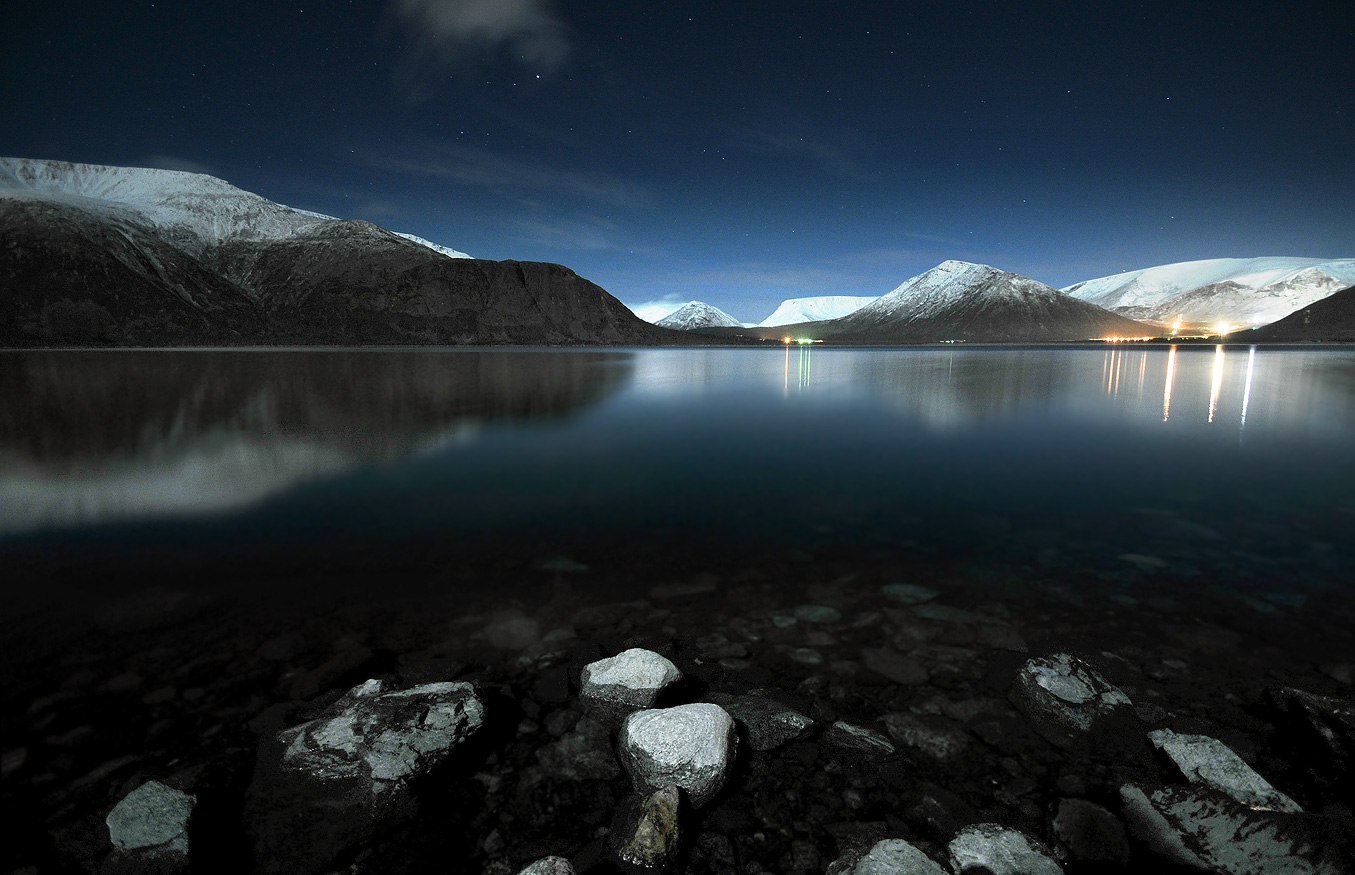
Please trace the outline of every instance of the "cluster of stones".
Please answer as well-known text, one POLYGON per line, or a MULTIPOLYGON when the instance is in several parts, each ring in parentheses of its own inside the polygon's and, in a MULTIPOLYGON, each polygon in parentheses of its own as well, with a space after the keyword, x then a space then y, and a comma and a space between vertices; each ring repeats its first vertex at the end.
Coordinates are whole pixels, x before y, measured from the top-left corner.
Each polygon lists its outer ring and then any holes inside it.
MULTIPOLYGON (((1178 773, 1185 784, 1157 787, 1126 783, 1120 787, 1121 816, 1085 799, 1062 799, 1052 822, 1053 848, 1018 829, 996 823, 974 823, 956 831, 938 860, 904 838, 889 838, 841 856, 826 870, 833 875, 943 875, 947 872, 1040 875, 1062 872, 1062 861, 1124 865, 1130 860, 1129 835, 1159 857, 1195 869, 1232 873, 1340 871, 1302 832, 1303 809, 1220 740, 1161 728, 1146 732, 1129 697, 1078 656, 1059 653, 1026 661, 1011 683, 1010 699, 1042 736, 1062 749, 1125 743, 1126 732, 1178 773)), ((575 770, 608 778, 620 763, 633 789, 610 835, 610 854, 627 870, 668 870, 682 857, 687 812, 709 806, 723 792, 741 739, 755 751, 770 751, 819 731, 825 744, 866 758, 891 756, 897 751, 890 737, 840 720, 822 727, 762 689, 740 694, 712 693, 703 701, 680 702, 682 673, 669 659, 638 647, 586 665, 577 679, 587 716, 574 731, 581 747, 561 754, 575 770)), ((418 806, 411 789, 483 726, 486 709, 471 684, 439 681, 397 690, 373 679, 351 689, 311 720, 276 731, 261 744, 244 814, 260 872, 319 872, 418 806)), ((150 780, 124 797, 105 818, 112 849, 107 871, 189 871, 193 794, 150 780)), ((884 721, 892 738, 944 761, 961 754, 964 740, 933 732, 918 715, 893 714, 884 721)), ((1348 756, 1349 715, 1336 703, 1296 691, 1283 691, 1285 705, 1298 713, 1320 715, 1333 752, 1348 756)), ((575 870, 568 858, 552 855, 528 865, 520 875, 565 875, 575 870)), ((909 590, 899 598, 925 598, 909 590)))

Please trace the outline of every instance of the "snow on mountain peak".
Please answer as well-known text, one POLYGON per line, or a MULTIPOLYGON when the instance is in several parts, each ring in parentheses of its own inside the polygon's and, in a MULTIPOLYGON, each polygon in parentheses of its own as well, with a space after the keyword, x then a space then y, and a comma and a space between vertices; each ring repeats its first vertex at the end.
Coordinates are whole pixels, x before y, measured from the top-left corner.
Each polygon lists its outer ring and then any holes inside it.
POLYGON ((1262 324, 1271 322, 1355 283, 1355 258, 1256 257, 1209 259, 1161 265, 1083 281, 1063 290, 1077 298, 1143 318, 1167 321, 1181 318, 1189 322, 1228 322, 1234 324, 1262 324))
POLYGON ((742 323, 718 308, 700 301, 691 301, 654 324, 661 327, 682 330, 690 330, 715 327, 741 327, 742 323))
POLYGON ((856 296, 836 295, 787 299, 783 301, 774 312, 760 323, 759 327, 771 327, 836 319, 850 314, 878 299, 878 296, 856 296))
MULTIPOLYGON (((209 175, 185 171, 83 164, 50 160, 0 157, 0 198, 21 198, 63 203, 121 219, 151 225, 164 239, 192 253, 231 240, 265 241, 287 239, 322 222, 335 221, 334 217, 279 204, 209 175)), ((470 257, 411 235, 399 235, 450 257, 470 257)))

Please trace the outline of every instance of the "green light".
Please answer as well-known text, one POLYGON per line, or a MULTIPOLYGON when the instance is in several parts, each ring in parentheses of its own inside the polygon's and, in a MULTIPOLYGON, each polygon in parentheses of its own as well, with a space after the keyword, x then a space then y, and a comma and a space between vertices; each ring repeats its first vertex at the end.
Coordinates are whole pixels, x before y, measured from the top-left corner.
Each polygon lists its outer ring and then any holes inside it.
POLYGON ((808 338, 799 338, 795 341, 799 344, 802 345, 812 344, 814 341, 808 338))

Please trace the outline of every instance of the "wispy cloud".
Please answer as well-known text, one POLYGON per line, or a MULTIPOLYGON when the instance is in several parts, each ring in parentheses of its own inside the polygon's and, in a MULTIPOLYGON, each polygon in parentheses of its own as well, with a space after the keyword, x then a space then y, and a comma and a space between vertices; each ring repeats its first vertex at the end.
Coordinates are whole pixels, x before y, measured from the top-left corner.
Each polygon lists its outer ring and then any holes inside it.
POLYGON ((397 153, 367 153, 359 159, 364 165, 388 172, 440 180, 459 185, 489 188, 501 191, 544 192, 569 195, 589 201, 620 207, 641 205, 649 200, 649 191, 639 184, 607 174, 589 171, 566 169, 508 157, 480 148, 447 144, 431 144, 397 153))
POLYGON ((139 161, 140 166, 160 169, 180 171, 211 175, 216 175, 216 171, 207 165, 202 163, 174 156, 162 154, 150 154, 142 157, 139 161))
POLYGON ((561 68, 571 52, 569 28, 554 10, 551 0, 390 0, 389 12, 405 38, 408 52, 397 72, 411 99, 418 101, 432 96, 437 91, 436 80, 450 68, 484 61, 503 54, 531 70, 546 72, 561 68))

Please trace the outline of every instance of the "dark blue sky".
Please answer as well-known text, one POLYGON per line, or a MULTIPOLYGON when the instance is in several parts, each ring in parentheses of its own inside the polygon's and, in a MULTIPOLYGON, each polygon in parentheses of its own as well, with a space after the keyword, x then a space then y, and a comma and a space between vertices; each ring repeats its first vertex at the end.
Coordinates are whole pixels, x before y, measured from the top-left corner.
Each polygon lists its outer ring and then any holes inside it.
POLYGON ((387 0, 367 2, 110 2, 16 3, 0 36, 0 154, 204 170, 280 202, 413 232, 480 257, 558 260, 632 304, 669 295, 706 300, 747 321, 762 319, 784 296, 879 293, 947 258, 983 261, 1057 285, 1131 268, 1195 258, 1262 255, 1345 256, 1355 255, 1355 33, 1345 2, 985 3, 569 3, 546 0, 387 0))

